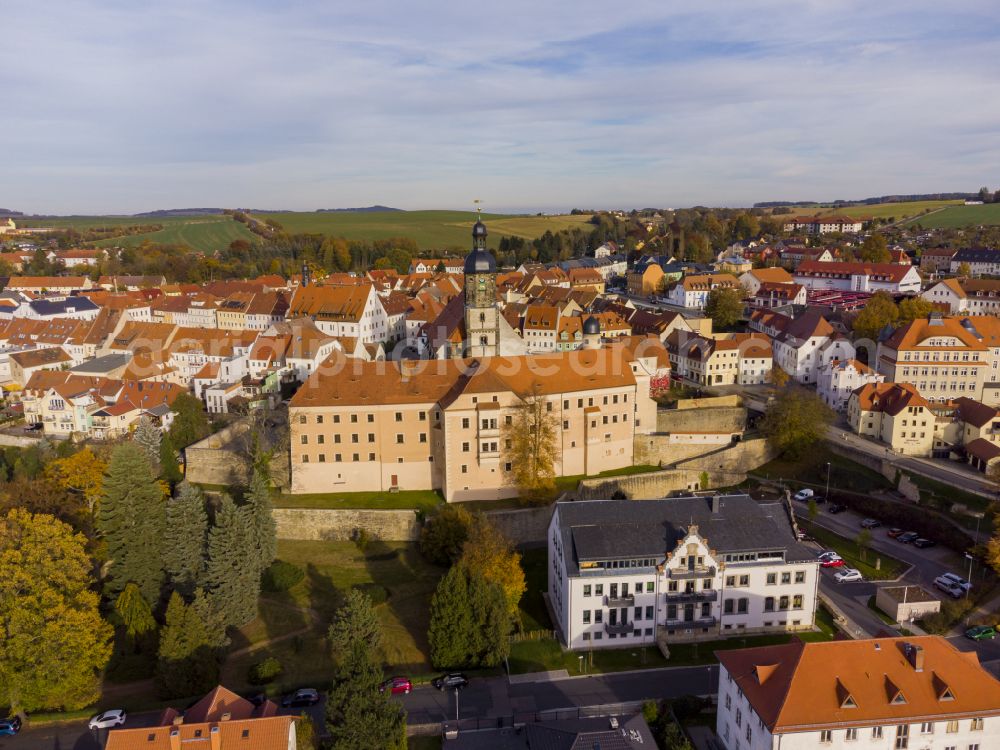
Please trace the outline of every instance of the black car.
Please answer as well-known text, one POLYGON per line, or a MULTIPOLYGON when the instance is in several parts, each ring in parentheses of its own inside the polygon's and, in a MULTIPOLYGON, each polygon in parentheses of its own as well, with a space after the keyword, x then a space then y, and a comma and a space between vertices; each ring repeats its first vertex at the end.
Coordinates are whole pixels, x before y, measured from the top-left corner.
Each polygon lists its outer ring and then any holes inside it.
POLYGON ((312 706, 319 702, 320 698, 318 691, 314 689, 309 688, 305 689, 301 689, 285 697, 282 701, 282 706, 288 708, 299 708, 312 706))
POLYGON ((932 540, 920 537, 916 539, 912 542, 914 547, 923 548, 934 547, 937 543, 932 540))
POLYGON ((449 673, 436 678, 432 681, 432 685, 439 690, 452 689, 460 689, 466 687, 469 682, 468 678, 462 673, 449 673))
POLYGON ((838 514, 843 512, 846 510, 846 506, 839 504, 831 504, 828 509, 828 512, 832 514, 838 514))
POLYGON ((905 544, 909 544, 921 537, 915 532, 906 532, 896 537, 896 540, 905 544))

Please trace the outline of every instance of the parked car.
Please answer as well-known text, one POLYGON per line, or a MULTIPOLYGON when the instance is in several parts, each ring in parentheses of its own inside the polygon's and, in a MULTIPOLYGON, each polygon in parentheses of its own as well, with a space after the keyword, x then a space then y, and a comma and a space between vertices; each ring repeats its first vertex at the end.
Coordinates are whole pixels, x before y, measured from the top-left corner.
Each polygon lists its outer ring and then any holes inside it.
POLYGON ((927 538, 919 537, 913 541, 913 546, 920 548, 927 548, 935 546, 936 542, 927 538))
POLYGON ((840 558, 841 556, 835 551, 831 550, 827 550, 822 552, 818 554, 818 558, 822 560, 828 558, 840 558))
POLYGON ((877 528, 881 526, 881 522, 876 519, 870 518, 864 518, 861 523, 862 528, 866 528, 870 529, 877 528))
POLYGON ((959 587, 964 591, 970 591, 972 588, 972 584, 961 576, 948 572, 940 576, 941 579, 945 579, 953 583, 959 587))
POLYGON ((865 580, 859 570, 852 568, 846 568, 835 573, 834 577, 837 583, 852 582, 859 582, 865 580))
POLYGON ((828 512, 832 514, 838 514, 843 512, 847 509, 846 506, 839 504, 831 504, 828 509, 828 512))
POLYGON ((934 586, 948 594, 954 598, 959 598, 963 596, 965 592, 958 584, 944 576, 939 576, 934 581, 934 586))
POLYGON ((974 641, 987 640, 993 640, 997 635, 997 631, 993 626, 983 625, 975 626, 965 631, 964 636, 974 641))
POLYGON ((803 489, 793 495, 793 500, 803 502, 813 498, 815 493, 812 489, 803 489))
POLYGON ((379 685, 379 691, 383 693, 388 691, 392 694, 409 694, 412 689, 412 682, 408 677, 396 676, 386 680, 379 685))
POLYGON ((904 530, 900 528, 892 528, 887 531, 887 536, 891 538, 897 538, 904 533, 904 530))
POLYGON ((449 673, 436 678, 432 681, 432 685, 439 690, 452 689, 460 689, 466 687, 469 682, 468 678, 462 673, 449 673))
POLYGON ((122 709, 113 709, 94 716, 89 720, 88 726, 90 730, 99 729, 105 729, 120 726, 126 721, 126 712, 122 709))
POLYGON ((19 731, 22 725, 21 719, 16 716, 6 719, 0 720, 0 736, 9 736, 16 735, 19 731))
POLYGON ((845 563, 843 559, 839 557, 830 557, 821 559, 820 565, 824 568, 838 567, 843 567, 845 563))
POLYGON ((896 537, 896 541, 906 544, 912 543, 919 538, 919 534, 915 532, 906 532, 896 537))
POLYGON ((313 706, 321 700, 317 689, 305 688, 288 695, 282 699, 281 706, 288 708, 297 708, 313 706))

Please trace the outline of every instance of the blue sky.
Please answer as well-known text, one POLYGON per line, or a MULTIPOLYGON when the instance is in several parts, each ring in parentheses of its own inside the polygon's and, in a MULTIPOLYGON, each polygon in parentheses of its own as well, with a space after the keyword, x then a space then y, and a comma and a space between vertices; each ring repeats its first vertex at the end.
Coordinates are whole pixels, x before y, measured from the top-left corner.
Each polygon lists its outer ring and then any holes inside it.
POLYGON ((489 210, 564 210, 574 207, 746 205, 758 200, 859 198, 878 194, 1000 188, 1000 4, 993 0, 952 3, 886 0, 878 3, 837 1, 593 2, 331 2, 52 0, 6 4, 0 53, 1 206, 29 212, 134 212, 166 207, 209 206, 309 209, 381 203, 406 208, 464 208, 480 197, 489 210))

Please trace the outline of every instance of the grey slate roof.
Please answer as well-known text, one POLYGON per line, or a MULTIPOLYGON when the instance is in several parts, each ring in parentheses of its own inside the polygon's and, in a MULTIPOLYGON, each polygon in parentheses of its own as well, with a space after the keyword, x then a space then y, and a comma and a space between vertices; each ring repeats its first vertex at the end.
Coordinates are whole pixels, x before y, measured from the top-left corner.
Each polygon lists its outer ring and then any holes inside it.
POLYGON ((76 296, 61 300, 53 300, 41 299, 33 300, 28 304, 36 314, 44 316, 56 316, 69 314, 73 312, 99 311, 100 307, 87 297, 76 296))
POLYGON ((672 551, 691 525, 697 525, 699 534, 720 554, 783 549, 786 561, 814 560, 814 556, 796 541, 785 507, 779 503, 760 504, 747 494, 721 495, 719 513, 711 514, 712 497, 700 496, 637 501, 631 500, 605 500, 561 502, 557 504, 564 549, 572 552, 567 561, 573 574, 577 571, 576 564, 581 561, 647 558, 654 557, 661 561, 665 552, 672 551))
POLYGON ((117 368, 128 365, 133 357, 131 353, 118 353, 114 354, 110 354, 88 360, 69 369, 71 372, 80 373, 96 373, 101 374, 117 368))
POLYGON ((970 263, 977 262, 995 263, 1000 262, 1000 250, 985 248, 967 248, 958 251, 952 258, 952 261, 960 263, 965 261, 970 263))

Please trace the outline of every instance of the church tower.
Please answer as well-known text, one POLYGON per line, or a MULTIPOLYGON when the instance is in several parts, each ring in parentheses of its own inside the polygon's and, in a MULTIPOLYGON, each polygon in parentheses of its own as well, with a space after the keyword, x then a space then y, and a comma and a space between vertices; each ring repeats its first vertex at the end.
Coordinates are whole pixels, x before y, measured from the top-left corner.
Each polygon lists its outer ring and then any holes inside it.
POLYGON ((480 219, 473 226, 473 248, 464 263, 465 289, 465 326, 466 330, 465 357, 483 357, 496 356, 499 352, 499 311, 496 300, 496 260, 486 247, 487 229, 480 219))

